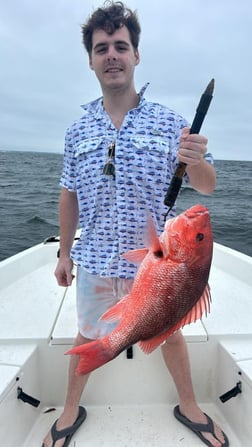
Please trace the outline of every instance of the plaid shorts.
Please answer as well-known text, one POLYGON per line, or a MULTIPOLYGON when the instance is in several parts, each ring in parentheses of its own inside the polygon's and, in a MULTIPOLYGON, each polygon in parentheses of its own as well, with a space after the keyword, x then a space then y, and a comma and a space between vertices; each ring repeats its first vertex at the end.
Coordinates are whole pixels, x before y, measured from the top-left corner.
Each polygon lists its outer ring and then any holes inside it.
POLYGON ((96 339, 104 336, 111 332, 116 327, 117 323, 110 323, 99 320, 103 313, 117 303, 122 298, 130 292, 134 279, 126 279, 102 277, 88 273, 82 267, 78 267, 77 270, 77 313, 78 329, 82 336, 91 339, 96 339))

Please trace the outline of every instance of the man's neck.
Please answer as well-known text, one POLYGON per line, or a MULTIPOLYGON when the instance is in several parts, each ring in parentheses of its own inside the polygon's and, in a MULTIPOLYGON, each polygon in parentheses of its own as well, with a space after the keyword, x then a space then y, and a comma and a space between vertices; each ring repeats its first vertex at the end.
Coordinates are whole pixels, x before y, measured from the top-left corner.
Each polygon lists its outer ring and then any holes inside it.
POLYGON ((120 128, 123 122, 125 116, 130 109, 136 108, 139 102, 139 97, 134 88, 132 91, 118 92, 114 92, 114 94, 109 93, 109 95, 104 92, 103 99, 103 106, 106 111, 110 117, 111 120, 117 129, 121 129, 120 128))

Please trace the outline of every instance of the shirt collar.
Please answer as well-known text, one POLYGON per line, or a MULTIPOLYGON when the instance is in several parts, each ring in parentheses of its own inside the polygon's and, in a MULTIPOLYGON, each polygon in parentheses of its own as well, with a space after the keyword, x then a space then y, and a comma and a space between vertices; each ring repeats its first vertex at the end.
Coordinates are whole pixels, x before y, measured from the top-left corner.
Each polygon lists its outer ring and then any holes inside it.
MULTIPOLYGON (((104 110, 102 104, 102 97, 100 97, 86 104, 80 106, 85 112, 89 113, 94 114, 97 119, 101 117, 104 113, 104 110)), ((146 90, 149 85, 148 81, 141 89, 138 94, 140 99, 137 109, 141 107, 145 101, 144 95, 146 90)))

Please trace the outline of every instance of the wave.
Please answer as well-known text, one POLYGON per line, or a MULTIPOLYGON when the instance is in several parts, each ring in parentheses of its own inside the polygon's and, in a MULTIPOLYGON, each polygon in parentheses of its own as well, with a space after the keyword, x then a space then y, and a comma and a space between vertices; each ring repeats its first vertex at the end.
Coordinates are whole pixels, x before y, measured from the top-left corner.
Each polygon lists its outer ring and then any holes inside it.
POLYGON ((46 219, 38 215, 34 215, 34 216, 25 221, 25 224, 40 225, 54 227, 58 228, 58 222, 50 219, 46 219))
POLYGON ((47 223, 46 219, 43 218, 39 216, 35 215, 33 217, 27 220, 27 223, 47 223))

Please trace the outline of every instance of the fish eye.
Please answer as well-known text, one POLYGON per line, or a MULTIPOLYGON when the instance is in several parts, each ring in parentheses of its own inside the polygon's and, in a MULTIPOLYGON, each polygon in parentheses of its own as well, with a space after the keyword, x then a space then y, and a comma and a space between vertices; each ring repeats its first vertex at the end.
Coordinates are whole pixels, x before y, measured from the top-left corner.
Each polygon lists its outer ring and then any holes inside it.
POLYGON ((163 256, 163 252, 160 250, 154 252, 154 256, 156 256, 158 258, 162 258, 163 256))
POLYGON ((202 233, 197 233, 196 238, 197 241, 202 241, 204 238, 204 234, 202 233))

